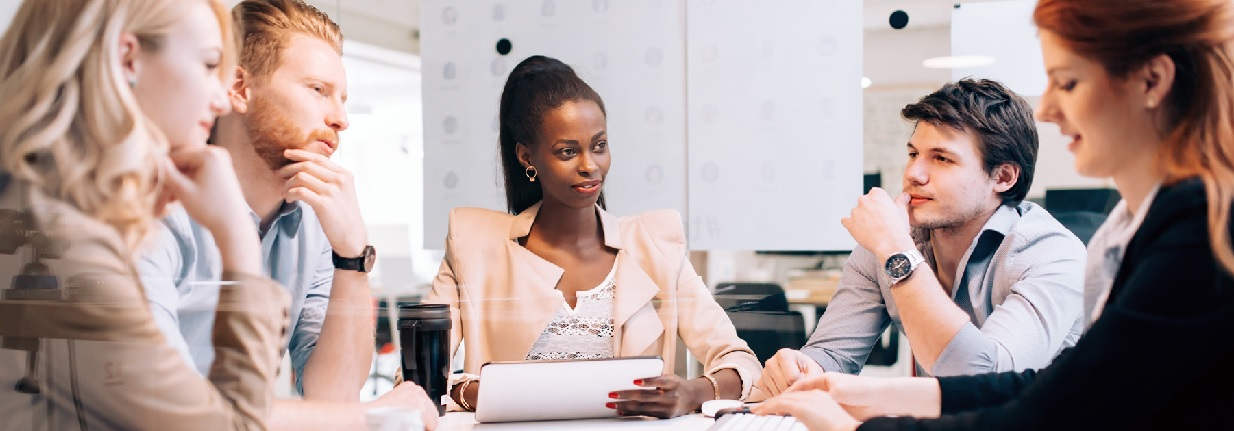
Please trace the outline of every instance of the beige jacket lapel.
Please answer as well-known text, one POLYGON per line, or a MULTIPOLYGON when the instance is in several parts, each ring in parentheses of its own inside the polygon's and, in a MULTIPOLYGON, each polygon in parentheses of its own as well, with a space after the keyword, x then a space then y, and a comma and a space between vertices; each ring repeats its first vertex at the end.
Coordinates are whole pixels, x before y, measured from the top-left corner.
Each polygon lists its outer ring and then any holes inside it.
POLYGON ((504 334, 488 339, 494 352, 502 352, 498 357, 521 357, 529 351, 544 329, 555 316, 562 303, 555 289, 565 271, 520 245, 518 239, 528 235, 541 206, 537 203, 512 218, 509 233, 510 279, 498 286, 495 290, 507 289, 503 292, 496 292, 485 299, 489 302, 490 317, 482 320, 487 325, 491 325, 487 332, 491 334, 504 334))
POLYGON ((617 266, 614 280, 616 284, 613 315, 614 325, 614 350, 620 356, 634 356, 642 354, 651 344, 661 337, 664 327, 652 304, 652 300, 661 292, 658 285, 644 270, 637 260, 631 257, 624 249, 624 241, 617 218, 597 207, 606 245, 618 250, 617 266))

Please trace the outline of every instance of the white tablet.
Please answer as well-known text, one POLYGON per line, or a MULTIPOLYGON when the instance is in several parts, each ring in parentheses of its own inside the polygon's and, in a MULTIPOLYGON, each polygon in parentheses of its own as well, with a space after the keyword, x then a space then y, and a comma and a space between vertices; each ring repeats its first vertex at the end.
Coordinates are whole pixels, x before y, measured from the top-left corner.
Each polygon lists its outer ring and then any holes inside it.
POLYGON ((663 360, 658 357, 628 357, 622 358, 591 360, 496 362, 486 364, 481 368, 479 389, 475 419, 481 423, 611 417, 616 416, 616 410, 605 407, 606 403, 614 401, 608 397, 609 392, 641 388, 632 383, 636 379, 653 377, 663 374, 663 360))

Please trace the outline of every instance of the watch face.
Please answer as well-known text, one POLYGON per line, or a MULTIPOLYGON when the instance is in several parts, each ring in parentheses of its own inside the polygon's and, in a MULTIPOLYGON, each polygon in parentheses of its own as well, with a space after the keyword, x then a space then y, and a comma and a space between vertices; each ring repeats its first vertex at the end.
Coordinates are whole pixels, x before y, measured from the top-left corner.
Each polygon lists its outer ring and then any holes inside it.
POLYGON ((894 279, 898 279, 907 276, 911 271, 911 263, 908 257, 903 254, 895 254, 888 259, 885 265, 885 269, 888 275, 894 279))
POLYGON ((371 272, 376 260, 376 254, 375 249, 371 246, 367 246, 364 251, 363 257, 364 261, 364 272, 371 272))

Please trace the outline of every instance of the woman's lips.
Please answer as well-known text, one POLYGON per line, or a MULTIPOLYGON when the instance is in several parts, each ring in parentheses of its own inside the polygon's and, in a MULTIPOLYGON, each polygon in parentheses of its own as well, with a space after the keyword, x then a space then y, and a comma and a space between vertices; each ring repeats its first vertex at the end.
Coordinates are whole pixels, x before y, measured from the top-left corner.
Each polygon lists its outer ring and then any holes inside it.
POLYGON ((1067 145, 1068 150, 1074 153, 1079 144, 1082 142, 1082 137, 1079 135, 1071 135, 1072 140, 1067 145))
POLYGON ((573 185, 572 187, 576 192, 587 195, 593 194, 599 191, 602 183, 599 181, 591 181, 573 185))

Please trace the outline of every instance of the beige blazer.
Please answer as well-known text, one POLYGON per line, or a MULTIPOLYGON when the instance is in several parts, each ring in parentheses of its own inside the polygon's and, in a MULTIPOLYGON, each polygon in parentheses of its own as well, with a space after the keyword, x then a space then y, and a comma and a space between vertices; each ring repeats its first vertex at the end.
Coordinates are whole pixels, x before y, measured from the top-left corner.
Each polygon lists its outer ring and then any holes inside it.
MULTIPOLYGON (((213 339, 217 357, 205 379, 165 340, 153 319, 129 251, 114 229, 23 183, 15 182, 0 187, 0 209, 27 211, 34 217, 34 228, 65 246, 55 259, 44 260, 60 288, 6 290, 0 302, 0 417, 5 429, 49 430, 264 429, 283 343, 289 299, 285 291, 266 277, 225 273, 226 284, 220 289, 213 339), (37 390, 13 390, 24 378, 23 387, 37 390)), ((0 255, 0 289, 9 289, 9 282, 30 255, 29 247, 22 247, 17 255, 0 255)), ((0 233, 9 239, 28 230, 5 222, 0 233)))
MULTIPOLYGON (((666 373, 672 373, 678 356, 676 339, 679 335, 691 353, 700 360, 708 374, 727 368, 735 369, 742 381, 742 398, 748 397, 752 385, 761 374, 761 365, 745 342, 738 337, 733 326, 690 263, 680 216, 673 210, 654 211, 630 217, 617 218, 597 207, 606 246, 618 249, 613 317, 614 321, 614 351, 619 356, 662 356, 666 373)), ((522 247, 517 239, 528 235, 541 205, 537 204, 515 216, 487 209, 457 208, 450 213, 445 255, 431 292, 424 302, 450 304, 452 317, 451 352, 455 353, 461 340, 465 346, 465 373, 476 374, 487 361, 522 361, 562 304, 556 288, 564 270, 522 247)))

